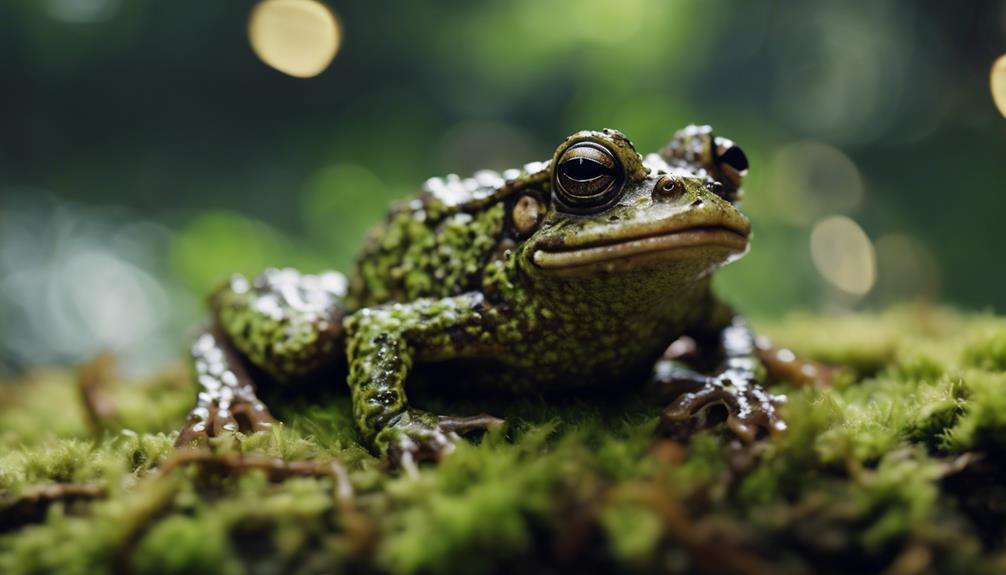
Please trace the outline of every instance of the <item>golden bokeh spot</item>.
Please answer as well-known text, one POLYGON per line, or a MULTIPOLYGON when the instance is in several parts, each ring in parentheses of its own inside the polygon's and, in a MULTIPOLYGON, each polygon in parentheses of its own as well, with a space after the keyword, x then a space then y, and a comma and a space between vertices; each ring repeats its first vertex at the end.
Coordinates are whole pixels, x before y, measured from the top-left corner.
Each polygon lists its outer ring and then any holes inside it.
POLYGON ((845 293, 858 296, 866 295, 873 288, 876 278, 876 261, 874 247, 870 239, 857 223, 845 216, 830 216, 817 222, 812 229, 810 241, 811 256, 816 269, 829 283, 845 293))
POLYGON ((1006 53, 1003 56, 999 57, 993 65, 990 76, 990 85, 993 99, 998 109, 1003 116, 1006 117, 1006 53))
POLYGON ((809 224, 829 214, 840 214, 853 212, 860 204, 865 194, 863 180, 859 170, 852 160, 838 148, 820 142, 808 141, 799 141, 785 145, 776 151, 771 161, 768 181, 765 187, 773 202, 773 215, 787 222, 801 226, 809 224))
POLYGON ((254 6, 249 20, 248 33, 251 46, 258 57, 266 64, 288 75, 301 78, 308 78, 318 75, 328 67, 339 49, 341 41, 341 30, 336 16, 328 7, 314 0, 265 0, 254 6))

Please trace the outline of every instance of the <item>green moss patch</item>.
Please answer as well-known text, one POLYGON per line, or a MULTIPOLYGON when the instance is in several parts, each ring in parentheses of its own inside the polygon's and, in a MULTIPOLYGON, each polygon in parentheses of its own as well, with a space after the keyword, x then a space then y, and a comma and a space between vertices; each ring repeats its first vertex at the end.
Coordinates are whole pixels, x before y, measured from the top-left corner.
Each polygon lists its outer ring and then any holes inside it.
POLYGON ((422 398, 446 411, 489 411, 508 419, 508 429, 462 445, 442 463, 423 467, 417 476, 390 473, 357 442, 348 397, 292 398, 274 410, 287 424, 269 433, 218 439, 213 459, 181 460, 171 444, 195 392, 180 368, 143 382, 112 381, 100 372, 82 372, 115 407, 111 416, 88 409, 72 371, 38 371, 0 386, 0 573, 329 573, 339 571, 423 573, 583 570, 594 572, 823 573, 995 573, 1006 569, 1006 319, 928 308, 899 308, 880 314, 834 317, 796 316, 760 329, 803 355, 851 368, 831 389, 795 389, 777 384, 790 397, 784 409, 789 432, 752 446, 740 445, 721 428, 702 432, 685 444, 653 436, 660 408, 637 397, 568 400, 556 405, 539 398, 452 401, 449 397, 422 398))

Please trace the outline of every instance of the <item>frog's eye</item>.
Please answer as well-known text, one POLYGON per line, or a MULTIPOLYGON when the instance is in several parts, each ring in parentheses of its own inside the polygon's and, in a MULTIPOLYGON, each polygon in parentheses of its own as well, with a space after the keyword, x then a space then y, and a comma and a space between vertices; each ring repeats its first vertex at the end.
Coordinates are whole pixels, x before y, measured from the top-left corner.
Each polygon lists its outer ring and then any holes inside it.
POLYGON ((749 167, 749 163, 746 155, 741 148, 729 139, 717 137, 714 141, 714 147, 715 161, 721 172, 724 177, 733 189, 739 188, 745 175, 749 167))
POLYGON ((728 166, 741 174, 745 174, 749 167, 749 163, 746 155, 740 147, 729 140, 722 138, 717 138, 717 160, 720 164, 728 166))
POLYGON ((579 212, 586 212, 603 208, 617 200, 624 180, 622 167, 614 154, 599 144, 592 142, 582 142, 571 146, 560 156, 555 169, 554 186, 558 203, 568 211, 579 212))

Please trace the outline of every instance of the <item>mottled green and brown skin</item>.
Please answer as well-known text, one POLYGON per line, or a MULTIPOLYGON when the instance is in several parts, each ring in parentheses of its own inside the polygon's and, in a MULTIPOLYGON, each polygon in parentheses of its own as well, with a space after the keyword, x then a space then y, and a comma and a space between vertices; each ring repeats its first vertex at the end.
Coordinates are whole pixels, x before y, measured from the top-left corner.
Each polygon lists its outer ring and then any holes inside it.
POLYGON ((699 425, 710 404, 726 406, 728 425, 744 439, 784 427, 773 410, 776 399, 759 386, 765 374, 747 325, 716 299, 709 286, 714 270, 746 253, 751 225, 735 204, 748 162, 739 148, 704 127, 691 126, 677 133, 662 152, 641 157, 624 136, 613 130, 575 133, 559 146, 551 160, 502 173, 481 172, 470 178, 431 178, 417 198, 394 206, 385 222, 371 231, 350 281, 335 273, 304 275, 292 270, 270 270, 250 281, 238 275, 212 297, 215 323, 193 346, 194 365, 203 392, 179 444, 230 429, 267 427, 273 421, 254 393, 247 363, 279 381, 294 382, 323 374, 349 382, 358 429, 379 450, 405 463, 449 451, 458 433, 500 423, 490 416, 442 417, 415 410, 407 402, 406 385, 416 364, 452 362, 474 367, 460 375, 468 385, 522 392, 618 385, 649 379, 674 402, 665 413, 663 429, 679 434, 699 425), (693 371, 664 351, 681 336, 690 336, 714 365, 709 376, 693 371))

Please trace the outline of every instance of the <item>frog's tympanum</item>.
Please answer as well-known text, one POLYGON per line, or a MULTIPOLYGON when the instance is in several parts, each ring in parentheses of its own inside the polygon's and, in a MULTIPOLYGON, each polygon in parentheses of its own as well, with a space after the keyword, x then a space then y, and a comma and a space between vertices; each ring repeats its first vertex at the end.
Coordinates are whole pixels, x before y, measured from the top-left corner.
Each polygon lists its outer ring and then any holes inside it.
POLYGON ((402 464, 447 454, 461 434, 502 424, 491 415, 447 416, 412 408, 406 394, 416 368, 437 364, 449 371, 450 385, 537 395, 546 390, 572 394, 585 388, 649 383, 671 403, 664 412, 662 430, 685 434, 724 415, 728 428, 746 442, 785 427, 775 410, 780 399, 761 388, 766 373, 748 325, 713 295, 710 284, 714 271, 748 251, 751 224, 736 206, 748 162, 740 148, 705 127, 691 126, 678 132, 664 149, 641 158, 627 138, 615 130, 577 132, 561 143, 550 160, 499 173, 483 170, 466 179, 453 175, 428 180, 417 198, 393 206, 387 218, 370 233, 350 279, 336 272, 307 275, 291 269, 271 269, 252 279, 236 275, 212 296, 213 324, 197 338, 191 353, 201 393, 178 443, 186 444, 228 431, 266 429, 275 421, 255 393, 253 378, 290 384, 319 379, 334 387, 348 382, 358 431, 379 452, 402 464), (674 356, 674 342, 685 336, 701 353, 690 366, 674 356))

